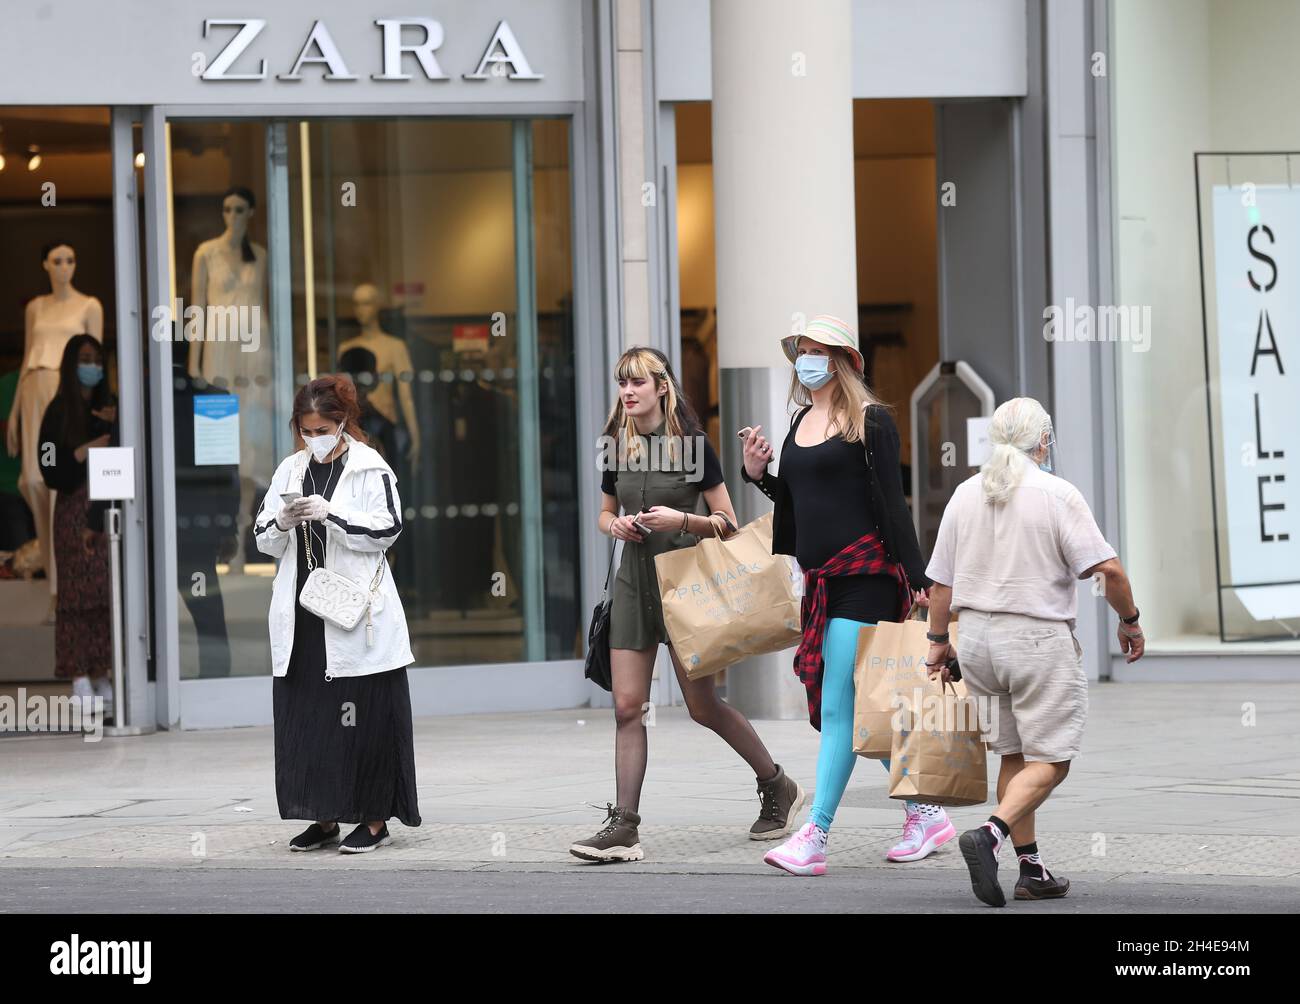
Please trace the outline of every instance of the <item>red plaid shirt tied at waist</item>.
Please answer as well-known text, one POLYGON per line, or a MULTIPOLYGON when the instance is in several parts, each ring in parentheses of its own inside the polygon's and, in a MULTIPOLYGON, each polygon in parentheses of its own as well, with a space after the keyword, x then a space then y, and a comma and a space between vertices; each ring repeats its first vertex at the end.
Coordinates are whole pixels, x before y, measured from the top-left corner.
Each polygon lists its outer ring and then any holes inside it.
POLYGON ((847 546, 818 567, 804 570, 804 594, 801 607, 803 629, 801 642, 795 656, 794 665, 795 673, 807 689, 810 723, 820 732, 820 710, 824 664, 822 650, 827 621, 827 579, 836 576, 883 574, 893 576, 898 582, 898 621, 905 619, 911 607, 911 590, 903 568, 887 558, 879 537, 873 530, 847 546))

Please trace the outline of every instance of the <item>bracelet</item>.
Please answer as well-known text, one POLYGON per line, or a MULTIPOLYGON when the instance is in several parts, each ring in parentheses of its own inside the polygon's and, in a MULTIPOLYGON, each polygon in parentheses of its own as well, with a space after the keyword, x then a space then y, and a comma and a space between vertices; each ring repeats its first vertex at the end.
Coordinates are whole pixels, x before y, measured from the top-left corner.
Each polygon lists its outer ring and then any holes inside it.
POLYGON ((683 511, 683 521, 681 529, 683 533, 687 532, 688 528, 689 513, 683 511))
POLYGON ((940 644, 949 642, 950 637, 950 633, 946 631, 941 634, 932 633, 927 631, 926 636, 929 641, 933 643, 940 644))
POLYGON ((1135 614, 1128 618, 1122 617, 1120 619, 1122 623, 1131 625, 1136 623, 1138 621, 1140 614, 1140 609, 1135 607, 1135 614))

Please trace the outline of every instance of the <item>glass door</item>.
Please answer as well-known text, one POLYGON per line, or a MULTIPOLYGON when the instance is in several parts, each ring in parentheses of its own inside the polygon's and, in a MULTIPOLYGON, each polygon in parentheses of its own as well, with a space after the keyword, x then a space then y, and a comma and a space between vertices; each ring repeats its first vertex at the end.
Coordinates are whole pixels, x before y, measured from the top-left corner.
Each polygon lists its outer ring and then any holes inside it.
MULTIPOLYGON (((465 666, 468 687, 479 668, 577 658, 580 640, 570 127, 565 119, 362 119, 170 122, 173 317, 181 338, 173 343, 177 609, 183 723, 214 724, 199 709, 222 681, 270 680, 267 612, 275 565, 255 548, 251 523, 278 462, 297 448, 288 424, 295 392, 319 373, 347 372, 358 387, 367 438, 394 469, 404 529, 388 555, 409 623, 417 667, 465 666)), ((226 717, 249 723, 270 718, 269 693, 245 687, 226 717)), ((485 685, 484 702, 508 710, 511 696, 485 685)))

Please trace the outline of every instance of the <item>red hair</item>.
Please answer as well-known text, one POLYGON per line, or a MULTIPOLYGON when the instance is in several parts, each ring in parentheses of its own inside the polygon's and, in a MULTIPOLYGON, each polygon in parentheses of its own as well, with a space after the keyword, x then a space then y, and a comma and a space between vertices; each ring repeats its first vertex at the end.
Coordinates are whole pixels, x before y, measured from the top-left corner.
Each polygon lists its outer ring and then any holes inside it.
POLYGON ((300 420, 305 414, 314 413, 339 424, 342 429, 359 442, 366 442, 366 436, 359 426, 360 408, 355 387, 350 378, 345 375, 326 374, 314 379, 299 389, 294 399, 290 424, 299 446, 303 446, 300 428, 300 420))

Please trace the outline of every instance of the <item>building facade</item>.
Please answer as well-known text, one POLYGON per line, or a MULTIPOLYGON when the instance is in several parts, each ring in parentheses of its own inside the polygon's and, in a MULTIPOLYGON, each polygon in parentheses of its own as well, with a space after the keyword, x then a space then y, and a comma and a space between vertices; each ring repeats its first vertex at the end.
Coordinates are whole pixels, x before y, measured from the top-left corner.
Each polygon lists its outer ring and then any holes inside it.
MULTIPOLYGON (((1247 26, 1222 1, 830 0, 807 6, 768 0, 510 0, 438 3, 418 18, 377 0, 270 1, 238 18, 204 0, 177 0, 140 19, 136 3, 111 0, 92 8, 42 7, 13 12, 0 48, 0 196, 9 292, 0 325, 6 371, 22 356, 22 302, 43 290, 39 248, 58 239, 77 248, 77 287, 104 302, 124 444, 136 449, 136 498, 124 504, 124 635, 131 720, 192 728, 267 723, 271 710, 266 622, 272 567, 250 544, 250 520, 277 462, 293 448, 286 418, 295 389, 315 374, 347 368, 370 399, 373 431, 397 472, 405 527, 391 558, 418 661, 410 676, 416 714, 574 707, 603 699, 581 676, 586 617, 600 594, 609 546, 594 530, 600 497, 595 438, 613 400, 612 362, 627 344, 650 344, 667 351, 720 451, 740 516, 758 516, 761 498, 740 482, 735 428, 784 428, 788 375, 776 339, 818 311, 856 319, 874 388, 898 409, 923 543, 953 482, 970 474, 966 421, 1017 393, 1041 398, 1054 416, 1061 474, 1079 486, 1130 570, 1150 639, 1148 659, 1127 670, 1103 602, 1082 582, 1078 628, 1092 678, 1293 677, 1300 669, 1287 526, 1296 512, 1284 465, 1297 431, 1285 411, 1299 316, 1286 285, 1290 168, 1300 126, 1250 97, 1262 72, 1288 93, 1284 45, 1300 36, 1300 17, 1282 0, 1251 0, 1272 30, 1248 34, 1278 59, 1247 59, 1247 26), (1248 387, 1223 382, 1241 350, 1237 313, 1267 309, 1276 349, 1248 387), (1269 254, 1278 280, 1252 304, 1227 276, 1240 263, 1267 285, 1269 254), (1257 395, 1262 418, 1249 471, 1238 443, 1257 395), (1247 183, 1259 201, 1233 217, 1228 194, 1247 183), (1256 257, 1229 258, 1248 239, 1256 257)), ((799 688, 783 655, 728 671, 728 697, 756 714, 799 714, 799 688)), ((655 700, 675 699, 662 658, 655 700)))

